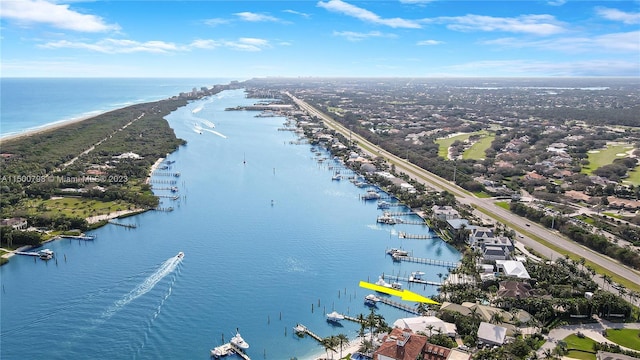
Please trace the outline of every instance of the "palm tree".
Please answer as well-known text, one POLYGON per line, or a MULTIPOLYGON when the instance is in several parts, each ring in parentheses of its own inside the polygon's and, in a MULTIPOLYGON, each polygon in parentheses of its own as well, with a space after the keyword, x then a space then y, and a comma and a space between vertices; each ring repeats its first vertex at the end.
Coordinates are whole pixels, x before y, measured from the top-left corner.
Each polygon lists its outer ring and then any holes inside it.
POLYGON ((336 336, 337 344, 340 349, 340 357, 342 360, 342 352, 344 347, 349 344, 349 340, 346 334, 339 334, 336 336))
POLYGON ((430 324, 426 326, 426 329, 430 330, 429 331, 429 337, 433 336, 432 335, 432 330, 433 330, 435 326, 431 324, 430 324))

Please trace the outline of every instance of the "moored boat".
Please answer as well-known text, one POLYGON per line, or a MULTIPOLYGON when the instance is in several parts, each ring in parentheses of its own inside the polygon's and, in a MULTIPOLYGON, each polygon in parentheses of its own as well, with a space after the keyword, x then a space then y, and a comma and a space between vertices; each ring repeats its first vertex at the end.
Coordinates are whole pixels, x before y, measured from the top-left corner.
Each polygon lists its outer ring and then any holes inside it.
POLYGON ((370 294, 366 296, 364 301, 365 305, 370 306, 376 306, 377 302, 381 301, 380 300, 380 298, 379 298, 373 294, 370 294))
POLYGON ((237 348, 243 350, 245 350, 249 348, 249 344, 242 338, 238 331, 237 330, 236 335, 235 335, 231 338, 230 343, 237 348))
POLYGON ((327 320, 327 321, 338 322, 344 319, 345 318, 344 315, 341 314, 335 311, 331 312, 333 313, 326 314, 327 320))

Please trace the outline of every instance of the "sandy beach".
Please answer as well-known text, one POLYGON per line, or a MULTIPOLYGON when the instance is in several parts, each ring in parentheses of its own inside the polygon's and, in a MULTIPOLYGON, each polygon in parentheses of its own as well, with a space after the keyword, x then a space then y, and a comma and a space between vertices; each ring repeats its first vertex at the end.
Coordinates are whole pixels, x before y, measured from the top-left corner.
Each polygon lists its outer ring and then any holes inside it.
POLYGON ((35 128, 26 130, 22 132, 13 134, 5 135, 0 134, 0 143, 6 141, 18 139, 35 135, 58 129, 66 126, 84 121, 106 113, 106 111, 95 114, 87 116, 66 120, 61 121, 45 125, 35 128))
MULTIPOLYGON (((335 360, 340 359, 340 350, 338 347, 337 351, 325 351, 322 346, 318 344, 319 350, 311 355, 307 357, 301 357, 300 360, 318 360, 333 359, 335 360)), ((357 337, 349 342, 349 344, 342 349, 342 358, 345 358, 348 354, 352 354, 358 351, 362 343, 362 337, 357 337)))

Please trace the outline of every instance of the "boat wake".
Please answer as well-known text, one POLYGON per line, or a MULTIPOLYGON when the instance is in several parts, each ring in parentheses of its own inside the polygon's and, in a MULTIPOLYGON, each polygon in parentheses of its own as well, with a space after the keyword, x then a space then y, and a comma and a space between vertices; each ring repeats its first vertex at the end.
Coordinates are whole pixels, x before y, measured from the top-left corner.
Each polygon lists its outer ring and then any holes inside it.
POLYGON ((194 114, 200 112, 202 109, 203 111, 204 105, 201 105, 197 107, 192 110, 193 115, 194 114))
POLYGON ((182 261, 182 256, 175 256, 165 261, 158 269, 134 289, 117 301, 103 313, 103 318, 109 318, 112 316, 122 308, 136 299, 152 290, 160 281, 175 270, 182 261))
POLYGON ((213 130, 201 128, 202 131, 206 131, 214 134, 226 139, 228 137, 223 134, 213 130))

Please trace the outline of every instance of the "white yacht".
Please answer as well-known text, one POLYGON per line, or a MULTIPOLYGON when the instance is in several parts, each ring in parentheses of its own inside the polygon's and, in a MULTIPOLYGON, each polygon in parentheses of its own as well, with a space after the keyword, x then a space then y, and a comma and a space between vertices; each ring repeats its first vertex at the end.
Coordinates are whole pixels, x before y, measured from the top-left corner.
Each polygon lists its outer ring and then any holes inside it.
POLYGON ((184 253, 181 251, 177 254, 177 258, 180 259, 182 259, 184 257, 184 253))
POLYGON ((344 315, 341 314, 335 311, 331 312, 333 313, 326 314, 328 322, 329 321, 338 322, 344 319, 345 318, 344 315))
POLYGON ((379 298, 373 294, 370 294, 366 296, 364 301, 365 305, 372 306, 376 306, 376 303, 380 301, 380 298, 379 298))
POLYGON ((249 348, 249 344, 246 342, 244 340, 241 336, 237 330, 236 335, 235 335, 231 338, 230 343, 234 346, 242 350, 245 350, 249 348))

